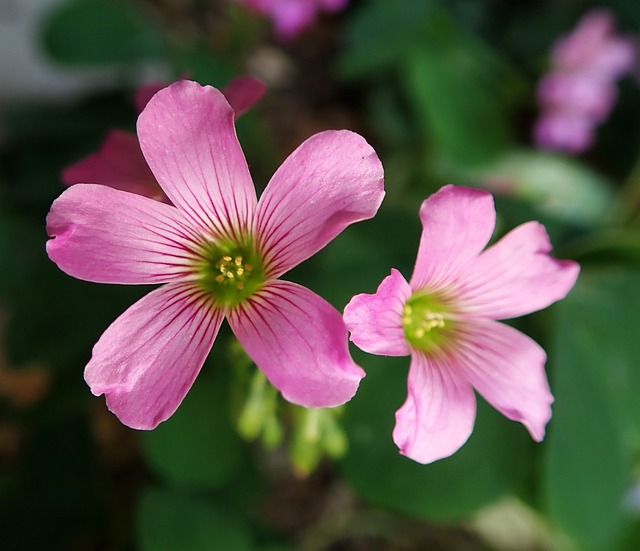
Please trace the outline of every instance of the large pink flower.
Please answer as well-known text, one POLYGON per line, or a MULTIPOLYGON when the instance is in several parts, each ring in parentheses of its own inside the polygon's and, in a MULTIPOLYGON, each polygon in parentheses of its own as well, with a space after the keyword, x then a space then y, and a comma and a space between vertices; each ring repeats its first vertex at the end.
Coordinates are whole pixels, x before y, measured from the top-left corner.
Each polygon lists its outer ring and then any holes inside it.
POLYGON ((545 354, 541 347, 522 333, 495 320, 523 315, 545 307, 564 297, 575 283, 579 270, 575 262, 557 260, 548 254, 551 248, 545 228, 536 222, 524 223, 483 252, 496 226, 492 196, 484 191, 448 185, 423 202, 420 212, 423 230, 414 271, 409 284, 396 269, 381 284, 376 293, 356 295, 345 309, 344 318, 354 343, 366 352, 394 356, 411 355, 407 400, 397 413, 393 438, 403 454, 421 463, 428 463, 452 454, 464 444, 472 432, 476 408, 474 388, 490 403, 508 418, 523 423, 537 442, 543 438, 546 424, 550 418, 552 398, 544 370, 545 354))
POLYGON ((103 333, 85 370, 85 378, 95 395, 105 394, 108 406, 129 427, 150 429, 173 414, 200 371, 224 317, 249 355, 286 399, 307 407, 335 406, 350 400, 364 374, 348 354, 346 329, 338 311, 307 288, 277 278, 325 246, 349 224, 374 216, 384 196, 382 166, 373 149, 357 134, 347 131, 326 131, 309 138, 279 167, 258 202, 243 152, 235 135, 233 109, 218 90, 182 80, 156 93, 140 116, 136 127, 145 159, 172 205, 101 185, 77 184, 67 189, 53 204, 47 219, 49 257, 66 273, 88 281, 122 284, 163 284, 131 307, 103 333))
MULTIPOLYGON (((108 133, 99 150, 66 168, 61 175, 63 182, 67 185, 91 182, 138 194, 165 202, 169 200, 156 180, 143 155, 136 135, 126 131, 114 129, 108 133)), ((244 113, 264 95, 266 87, 262 81, 252 76, 247 75, 234 78, 222 91, 237 117, 244 113)), ((135 96, 136 106, 140 113, 148 102, 158 91, 168 85, 164 83, 151 83, 138 89, 135 96)))

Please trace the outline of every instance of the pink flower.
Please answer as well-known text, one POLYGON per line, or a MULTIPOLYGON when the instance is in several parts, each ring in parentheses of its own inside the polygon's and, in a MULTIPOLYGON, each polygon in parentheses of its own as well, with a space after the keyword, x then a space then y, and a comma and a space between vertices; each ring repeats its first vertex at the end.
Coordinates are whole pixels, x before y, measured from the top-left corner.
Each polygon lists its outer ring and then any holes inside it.
POLYGON ((313 23, 319 11, 336 12, 346 8, 348 0, 235 0, 239 3, 261 14, 271 17, 274 23, 276 35, 282 39, 290 39, 296 36, 313 23))
POLYGON ((535 222, 524 223, 483 252, 495 227, 495 211, 491 195, 485 191, 453 186, 446 186, 423 202, 420 212, 423 230, 413 275, 409 284, 395 268, 373 295, 361 294, 354 297, 345 309, 344 317, 352 342, 369 353, 393 356, 411 355, 407 400, 397 412, 393 439, 403 454, 421 463, 427 463, 449 456, 463 445, 472 432, 476 409, 474 388, 491 404, 508 418, 523 423, 537 442, 543 438, 551 412, 552 398, 544 370, 545 352, 533 340, 516 330, 494 320, 515 317, 538 310, 564 297, 575 283, 579 270, 576 262, 556 260, 548 254, 551 247, 544 227, 535 222))
MULTIPOLYGON (((107 135, 99 151, 90 155, 68 167, 62 172, 62 180, 67 185, 91 182, 138 194, 165 202, 169 201, 146 162, 135 134, 120 130, 111 130, 107 135)), ((243 76, 233 79, 222 91, 238 117, 265 95, 266 87, 263 82, 253 76, 243 76)), ((140 87, 135 96, 137 111, 142 112, 149 100, 160 90, 166 87, 166 83, 154 83, 140 87)))
POLYGON ((347 332, 339 312, 307 288, 277 278, 325 246, 349 224, 374 216, 383 198, 383 170, 377 155, 361 136, 348 131, 326 131, 309 138, 282 164, 257 202, 255 190, 235 132, 233 109, 218 90, 182 80, 156 93, 140 116, 137 127, 142 152, 151 170, 172 205, 101 185, 79 184, 69 187, 53 204, 47 219, 49 257, 66 273, 88 281, 121 284, 163 284, 130 307, 102 335, 85 370, 85 378, 95 395, 105 394, 108 407, 129 427, 151 429, 174 413, 199 372, 225 317, 248 354, 287 400, 308 407, 330 407, 349 401, 365 373, 352 361, 347 348, 347 332))
POLYGON ((541 148, 567 151, 571 153, 579 153, 589 148, 594 141, 594 128, 607 118, 615 103, 616 97, 615 80, 631 70, 635 56, 635 41, 615 35, 613 15, 605 10, 593 10, 583 17, 574 31, 558 40, 551 53, 551 72, 540 80, 537 90, 537 98, 542 111, 534 129, 534 140, 541 148))

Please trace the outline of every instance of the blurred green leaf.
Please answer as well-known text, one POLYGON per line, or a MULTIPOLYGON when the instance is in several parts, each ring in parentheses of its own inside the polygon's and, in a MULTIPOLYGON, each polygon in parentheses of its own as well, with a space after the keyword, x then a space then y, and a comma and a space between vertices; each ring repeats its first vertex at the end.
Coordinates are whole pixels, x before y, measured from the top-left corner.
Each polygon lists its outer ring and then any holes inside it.
POLYGON ((608 550, 624 528, 625 520, 622 511, 624 495, 631 486, 631 451, 640 452, 640 372, 637 367, 638 355, 637 339, 640 332, 640 273, 604 270, 584 273, 570 296, 556 307, 557 317, 555 328, 552 387, 556 397, 546 456, 545 489, 551 512, 555 520, 587 550, 608 550))
POLYGON ((523 150, 511 152, 493 163, 467 175, 481 180, 485 187, 509 194, 529 201, 542 211, 569 222, 587 225, 602 223, 613 217, 614 197, 614 187, 611 181, 578 161, 558 154, 523 150))
POLYGON ((172 492, 156 490, 147 490, 141 498, 137 512, 137 531, 139 548, 143 551, 175 551, 179 550, 198 551, 222 550, 227 551, 255 551, 248 525, 240 518, 234 516, 202 498, 197 498, 172 492))
MULTIPOLYGON (((152 467, 173 486, 190 488, 218 488, 227 483, 246 466, 246 458, 243 444, 232 425, 228 415, 227 382, 221 373, 228 365, 214 365, 210 360, 207 365, 211 365, 215 373, 201 373, 174 415, 152 431, 142 433, 142 441, 146 455, 152 467)), ((217 342, 218 348, 223 343, 217 342)))
POLYGON ((345 424, 349 437, 349 451, 342 463, 345 478, 364 498, 377 504, 416 516, 434 520, 453 520, 467 517, 480 508, 506 495, 522 491, 531 473, 532 445, 525 429, 503 418, 480 399, 475 431, 469 441, 453 456, 428 465, 421 465, 400 455, 392 440, 394 413, 402 404, 406 395, 406 381, 409 358, 384 358, 370 356, 360 362, 367 370, 368 374, 346 411, 345 424))
POLYGON ((424 42, 428 24, 435 14, 438 2, 433 0, 377 0, 364 4, 351 21, 346 34, 346 44, 339 65, 340 73, 346 78, 360 77, 367 73, 391 67, 410 51, 424 42))
POLYGON ((62 4, 50 14, 43 27, 43 42, 48 53, 55 59, 63 63, 96 65, 101 64, 130 63, 159 57, 165 51, 161 35, 148 15, 138 10, 132 3, 119 0, 71 0, 62 4))
POLYGON ((486 44, 463 27, 452 15, 447 4, 436 0, 404 0, 400 2, 380 0, 363 7, 351 24, 340 68, 342 75, 349 78, 371 73, 378 77, 386 71, 391 71, 405 91, 411 115, 427 142, 435 145, 439 153, 449 161, 464 165, 475 165, 495 156, 505 148, 508 142, 507 111, 507 98, 514 89, 522 89, 522 80, 510 66, 486 44))
POLYGON ((479 66, 481 62, 469 43, 468 50, 460 43, 443 48, 423 48, 413 52, 410 58, 405 60, 403 76, 409 100, 425 135, 434 143, 442 154, 456 164, 471 166, 480 164, 498 155, 507 145, 506 115, 504 101, 496 92, 497 83, 485 82, 479 66))

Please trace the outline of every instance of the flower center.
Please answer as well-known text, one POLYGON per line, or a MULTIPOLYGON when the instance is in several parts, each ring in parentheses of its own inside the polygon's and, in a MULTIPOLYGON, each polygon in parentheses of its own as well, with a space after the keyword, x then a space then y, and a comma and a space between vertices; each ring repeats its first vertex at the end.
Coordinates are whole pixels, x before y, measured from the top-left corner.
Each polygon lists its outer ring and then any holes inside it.
POLYGON ((205 260, 200 267, 200 281, 203 287, 212 294, 215 302, 222 306, 236 306, 262 287, 265 281, 262 261, 255 248, 250 244, 238 245, 234 243, 217 243, 209 245, 204 254, 205 260))
POLYGON ((432 351, 437 348, 441 348, 451 334, 451 330, 455 324, 450 317, 450 310, 443 301, 433 294, 420 294, 413 294, 406 303, 403 310, 403 327, 405 336, 411 345, 424 351, 432 351))

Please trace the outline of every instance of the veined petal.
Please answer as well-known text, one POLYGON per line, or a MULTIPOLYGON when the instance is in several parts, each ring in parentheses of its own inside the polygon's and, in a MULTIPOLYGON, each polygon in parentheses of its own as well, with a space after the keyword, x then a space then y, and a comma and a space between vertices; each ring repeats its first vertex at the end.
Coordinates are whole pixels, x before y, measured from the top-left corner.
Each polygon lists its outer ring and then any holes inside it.
POLYGON ((256 203, 256 195, 245 158, 235 132, 233 110, 220 91, 210 86, 203 87, 194 82, 183 80, 162 89, 151 98, 138 120, 138 135, 143 153, 155 177, 172 203, 211 234, 238 242, 248 231, 256 203))
POLYGON ((403 455, 423 464, 429 463, 449 456, 459 449, 471 435, 475 420, 476 408, 475 396, 472 387, 454 370, 445 357, 437 358, 415 351, 413 354, 408 379, 408 394, 406 402, 396 413, 396 423, 393 433, 393 439, 403 455))
POLYGON ((105 394, 108 407, 124 424, 137 429, 152 429, 173 414, 193 383, 211 348, 223 318, 222 312, 214 308, 198 289, 185 284, 168 284, 151 292, 128 309, 106 330, 94 347, 92 357, 85 370, 85 379, 94 395, 105 394))
POLYGON ((402 356, 410 354, 410 349, 405 336, 402 322, 404 305, 411 295, 411 288, 399 271, 392 269, 391 274, 382 281, 375 294, 361 294, 354 296, 346 307, 344 313, 344 319, 347 329, 351 334, 350 339, 361 349, 369 353, 393 356, 402 356))
POLYGON ((259 79, 250 75, 243 75, 233 79, 221 90, 229 103, 235 112, 236 118, 244 113, 263 97, 267 89, 266 85, 259 79))
POLYGON ((544 368, 546 357, 544 350, 530 338, 509 326, 490 320, 484 320, 465 323, 462 337, 457 345, 456 355, 458 367, 465 378, 488 402, 509 419, 522 422, 536 441, 542 440, 545 433, 545 427, 551 416, 551 405, 553 401, 544 368))
POLYGON ((339 312, 323 299, 305 287, 285 281, 272 281, 260 291, 228 314, 228 320, 235 334, 249 355, 270 381, 288 401, 307 407, 333 407, 344 403, 352 398, 365 374, 361 368, 354 363, 349 354, 347 342, 347 331, 339 312))
POLYGON ((143 156, 136 136, 128 132, 117 130, 112 130, 107 135, 99 151, 88 156, 65 169, 62 174, 62 180, 67 185, 83 183, 99 184, 148 197, 154 199, 167 201, 166 197, 149 168, 143 156))
POLYGON ((547 253, 552 249, 545 228, 537 222, 529 222, 517 227, 484 252, 466 268, 466 272, 462 278, 458 297, 464 304, 465 311, 487 318, 500 319, 515 317, 545 308, 554 302, 565 297, 575 283, 579 272, 579 266, 576 262, 556 259, 547 253))
POLYGON ((409 284, 413 290, 428 288, 436 289, 445 286, 457 277, 460 271, 480 254, 490 239, 495 227, 495 210, 491 194, 485 191, 457 186, 447 185, 426 199, 421 206, 420 215, 423 227, 415 268, 409 284))
POLYGON ((277 277, 321 249, 351 223, 370 218, 376 213, 384 196, 383 183, 383 168, 374 150, 361 136, 349 131, 323 131, 308 139, 287 158, 271 179, 258 204, 255 224, 257 237, 266 258, 265 263, 270 277, 277 277))
POLYGON ((189 247, 194 238, 194 230, 188 220, 174 207, 144 197, 99 185, 77 184, 69 188, 53 203, 47 218, 47 231, 50 238, 46 246, 49 257, 64 271, 70 275, 84 280, 105 283, 131 284, 168 282, 182 277, 192 269, 188 266, 195 259, 189 247))

